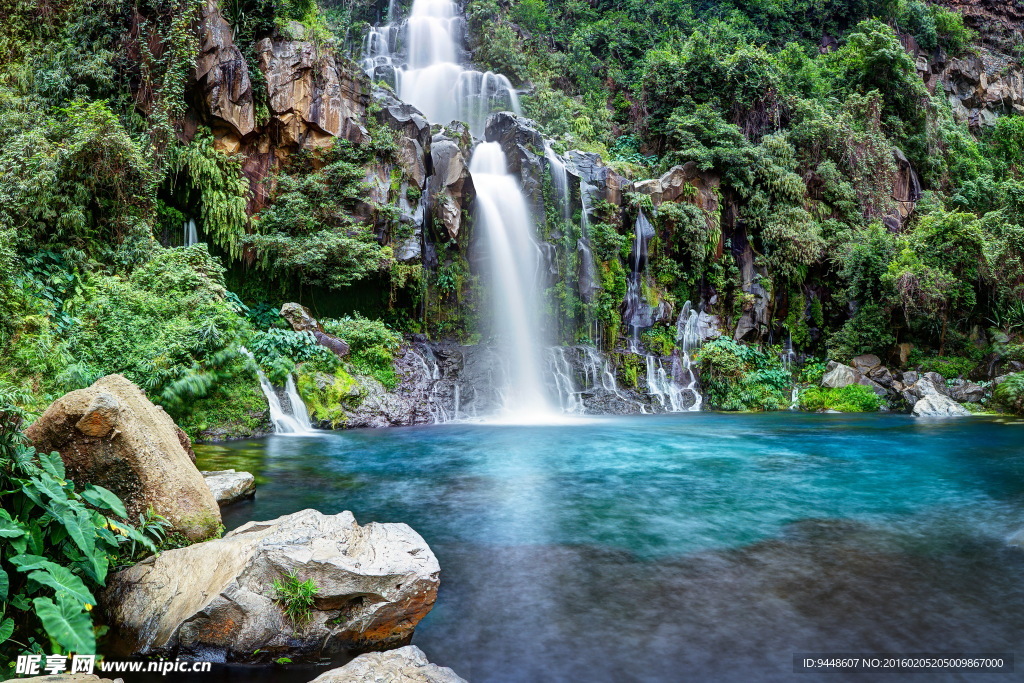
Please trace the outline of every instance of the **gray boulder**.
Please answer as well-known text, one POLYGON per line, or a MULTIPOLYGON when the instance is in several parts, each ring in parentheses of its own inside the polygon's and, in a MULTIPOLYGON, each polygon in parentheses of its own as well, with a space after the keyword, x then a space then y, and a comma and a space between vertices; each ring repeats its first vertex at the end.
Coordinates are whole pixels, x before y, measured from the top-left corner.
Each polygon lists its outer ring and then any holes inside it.
POLYGON ((821 386, 828 388, 840 388, 858 383, 861 378, 861 374, 852 367, 834 361, 830 361, 826 367, 826 371, 821 381, 821 386))
POLYGON ((407 645, 415 626, 433 607, 439 583, 438 561, 422 538, 406 524, 357 524, 351 512, 330 516, 311 509, 263 522, 250 522, 219 539, 161 553, 112 576, 102 599, 108 622, 118 633, 123 655, 162 655, 172 653, 211 660, 244 662, 274 659, 283 656, 304 659, 407 645), (308 618, 296 623, 284 613, 274 584, 291 576, 314 583, 318 591, 308 618))
POLYGON ((923 378, 930 380, 936 391, 941 394, 948 397, 950 395, 945 378, 941 374, 934 372, 927 372, 923 374, 923 378))
MULTIPOLYGON (((935 394, 944 395, 930 378, 922 376, 911 384, 906 385, 902 393, 903 397, 909 405, 913 405, 918 401, 927 396, 935 394)), ((905 380, 912 373, 904 373, 905 380)))
POLYGON ((205 471, 201 472, 215 499, 220 507, 254 496, 256 489, 254 476, 247 472, 237 472, 233 469, 218 471, 205 471))
POLYGON ((852 368, 866 375, 870 374, 874 370, 882 366, 882 361, 876 355, 870 354, 863 354, 852 359, 851 364, 852 368))
POLYGON ((986 395, 985 389, 980 385, 974 382, 968 380, 958 379, 949 387, 949 397, 960 403, 981 403, 984 399, 986 395))
POLYGON ((342 667, 325 672, 310 683, 466 683, 452 669, 439 666, 429 662, 426 656, 418 647, 410 645, 392 651, 367 653, 361 655, 342 667))
POLYGON ((924 396, 914 404, 912 415, 916 417, 951 417, 968 416, 972 414, 962 406, 951 399, 938 393, 932 393, 924 396))

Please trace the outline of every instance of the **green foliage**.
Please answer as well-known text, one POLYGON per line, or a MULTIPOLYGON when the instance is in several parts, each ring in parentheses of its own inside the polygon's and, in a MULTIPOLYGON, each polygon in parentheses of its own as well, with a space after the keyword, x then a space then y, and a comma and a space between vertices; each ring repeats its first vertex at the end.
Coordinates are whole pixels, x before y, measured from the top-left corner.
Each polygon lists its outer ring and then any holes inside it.
POLYGON ((287 617, 294 623, 299 626, 308 622, 312 615, 312 611, 319 589, 313 579, 300 580, 295 571, 290 571, 282 578, 274 579, 273 588, 276 592, 275 599, 279 604, 287 617))
POLYGON ((20 432, 25 415, 16 405, 26 402, 26 397, 0 388, 0 539, 0 614, 0 667, 6 668, 15 657, 27 651, 89 654, 96 653, 96 637, 91 612, 97 592, 104 586, 109 568, 142 552, 154 552, 164 525, 143 518, 143 531, 123 522, 125 507, 112 492, 92 484, 81 489, 68 479, 59 453, 38 453, 28 445, 20 432))
POLYGON ((383 321, 366 319, 357 314, 352 317, 322 321, 325 330, 350 344, 350 359, 354 370, 358 373, 372 376, 389 389, 396 387, 399 379, 394 369, 393 361, 402 341, 401 335, 388 327, 383 321))
MULTIPOLYGON (((220 152, 215 149, 212 133, 201 128, 189 144, 171 147, 166 159, 168 169, 165 192, 174 198, 174 203, 187 212, 198 206, 198 226, 212 242, 226 251, 235 260, 241 256, 243 238, 249 219, 246 210, 249 193, 249 181, 241 174, 241 157, 220 152)), ((181 221, 174 221, 167 227, 176 231, 181 229, 181 221)))
POLYGON ((912 353, 909 363, 921 372, 935 372, 948 379, 960 377, 967 377, 979 364, 979 358, 936 356, 929 356, 921 357, 912 353))
POLYGON ((884 401, 869 387, 857 384, 853 384, 840 388, 827 388, 815 386, 811 386, 803 390, 800 394, 800 408, 805 411, 820 412, 831 410, 842 412, 876 412, 881 406, 884 401))
MULTIPOLYGON (((299 154, 277 176, 273 203, 257 217, 255 234, 246 236, 244 244, 256 252, 260 267, 274 276, 291 278, 301 283, 337 289, 374 274, 387 274, 394 260, 391 246, 380 246, 371 226, 356 214, 366 199, 363 165, 376 155, 385 158, 394 151, 386 131, 380 130, 377 146, 366 145, 357 148, 345 140, 337 140, 331 148, 318 156, 315 168, 311 154, 299 154)), ((373 204, 370 209, 385 212, 386 206, 373 204)))
POLYGON ((767 352, 756 347, 742 345, 727 337, 720 337, 702 346, 696 356, 709 406, 715 409, 733 411, 764 411, 783 410, 789 406, 792 378, 782 365, 778 354, 767 352))
POLYGON ((1024 416, 1024 373, 1016 373, 1007 376, 995 389, 993 393, 993 397, 996 403, 1002 408, 1017 415, 1024 416))
POLYGON ((213 386, 228 375, 228 364, 238 356, 237 347, 244 330, 244 322, 228 302, 223 282, 223 268, 201 244, 186 248, 163 249, 129 276, 94 275, 87 281, 84 292, 74 300, 77 322, 69 336, 69 352, 99 374, 121 373, 146 390, 148 394, 175 414, 187 412, 187 402, 206 395, 213 386))

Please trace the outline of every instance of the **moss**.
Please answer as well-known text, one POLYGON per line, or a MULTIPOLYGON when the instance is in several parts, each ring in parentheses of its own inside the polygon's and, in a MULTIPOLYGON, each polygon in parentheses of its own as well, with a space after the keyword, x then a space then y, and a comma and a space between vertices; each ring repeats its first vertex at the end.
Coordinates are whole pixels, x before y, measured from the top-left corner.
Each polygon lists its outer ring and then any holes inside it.
POLYGON ((342 368, 337 368, 333 374, 318 373, 304 366, 299 369, 297 388, 313 421, 329 422, 333 428, 343 427, 347 420, 345 408, 357 406, 361 399, 360 383, 342 368))

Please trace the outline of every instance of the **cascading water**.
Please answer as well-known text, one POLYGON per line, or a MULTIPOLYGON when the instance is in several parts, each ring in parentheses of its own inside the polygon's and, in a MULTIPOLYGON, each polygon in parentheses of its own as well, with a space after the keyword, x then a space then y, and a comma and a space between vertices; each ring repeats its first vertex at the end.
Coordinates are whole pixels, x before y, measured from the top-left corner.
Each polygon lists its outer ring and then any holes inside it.
POLYGON ((396 92, 402 100, 416 107, 433 123, 466 122, 475 137, 482 137, 487 116, 494 111, 510 111, 521 113, 517 92, 505 76, 488 71, 482 72, 465 68, 461 44, 464 24, 456 3, 449 0, 414 0, 409 18, 402 24, 391 23, 371 29, 364 41, 362 67, 373 80, 382 79, 394 82, 396 92), (401 64, 399 52, 405 47, 405 62, 401 64))
POLYGON ((199 242, 197 231, 197 227, 194 219, 190 219, 183 224, 183 243, 185 247, 189 247, 199 242))
POLYGON ((295 435, 303 435, 315 433, 310 421, 305 405, 297 391, 293 377, 289 375, 285 389, 292 415, 285 410, 275 389, 269 380, 255 362, 252 353, 245 348, 241 348, 242 353, 253 359, 261 389, 264 394, 268 404, 270 415, 270 419, 276 434, 295 435))
POLYGON ((625 302, 625 319, 631 334, 631 350, 639 353, 639 338, 640 330, 648 328, 653 324, 651 313, 651 308, 644 297, 642 289, 643 276, 642 271, 646 267, 648 242, 655 235, 654 228, 642 211, 638 214, 634 227, 634 242, 631 257, 631 270, 627 282, 627 290, 625 302))
POLYGON ((702 397, 698 385, 698 375, 692 364, 691 352, 700 347, 702 340, 699 329, 700 316, 688 300, 684 305, 677 323, 677 331, 676 338, 680 351, 681 366, 674 380, 680 385, 685 382, 682 390, 691 395, 693 401, 687 409, 694 412, 700 411, 702 406, 702 397))
POLYGON ((537 287, 541 256, 526 201, 515 178, 508 173, 505 155, 498 143, 480 143, 474 152, 470 167, 477 195, 476 199, 477 225, 487 266, 487 284, 491 302, 494 331, 508 367, 508 386, 504 396, 504 413, 517 418, 542 419, 554 412, 543 382, 543 372, 540 293, 537 287))

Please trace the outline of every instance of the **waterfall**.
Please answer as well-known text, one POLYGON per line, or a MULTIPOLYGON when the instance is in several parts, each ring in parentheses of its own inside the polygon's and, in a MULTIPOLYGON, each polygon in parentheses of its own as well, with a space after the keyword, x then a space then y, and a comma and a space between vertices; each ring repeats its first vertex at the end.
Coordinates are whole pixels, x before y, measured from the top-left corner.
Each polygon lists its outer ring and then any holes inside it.
POLYGON ((183 243, 185 247, 189 247, 197 243, 198 243, 197 227, 194 219, 190 219, 183 224, 183 243))
POLYGON ((550 376, 554 379, 556 392, 559 399, 561 412, 571 414, 582 414, 586 412, 582 398, 573 381, 573 370, 566 357, 564 347, 552 347, 548 352, 548 356, 550 376))
POLYGON ((533 420, 553 413, 545 388, 543 376, 540 292, 538 288, 541 253, 533 233, 533 227, 526 201, 514 177, 508 173, 505 155, 498 143, 480 143, 474 152, 470 167, 476 191, 477 228, 485 255, 487 287, 492 309, 492 321, 502 355, 508 366, 508 385, 504 394, 504 413, 533 420))
POLYGON ((641 210, 638 214, 634 227, 634 241, 631 257, 631 271, 628 278, 625 305, 625 321, 631 333, 631 350, 639 353, 639 335, 641 330, 648 328, 653 324, 650 307, 643 294, 642 288, 643 276, 642 272, 647 263, 647 249, 649 240, 654 236, 654 228, 641 210))
POLYGON ((544 154, 548 163, 549 171, 561 216, 563 221, 568 221, 571 216, 571 208, 567 169, 563 160, 551 148, 549 141, 544 139, 544 154))
POLYGON ((687 392, 692 396, 693 402, 687 410, 695 412, 700 411, 702 406, 702 396, 699 392, 697 371, 693 368, 691 352, 700 347, 702 339, 699 329, 700 316, 698 312, 692 308, 691 302, 687 301, 684 305, 677 322, 677 327, 676 341, 680 348, 682 364, 677 381, 679 383, 686 382, 683 391, 687 392))
POLYGON ((274 427, 275 434, 296 435, 307 435, 316 432, 312 427, 305 405, 297 391, 293 377, 289 375, 286 385, 286 394, 292 414, 286 412, 275 389, 263 372, 256 363, 252 353, 243 347, 239 350, 253 360, 257 373, 261 389, 268 403, 271 421, 274 427))
POLYGON ((372 79, 393 82, 399 98, 416 107, 432 123, 466 122, 474 136, 482 138, 487 115, 496 111, 521 112, 517 93, 504 75, 467 69, 464 65, 461 41, 465 26, 456 3, 449 0, 414 0, 410 15, 404 23, 397 23, 389 9, 389 24, 371 29, 364 41, 361 66, 372 79), (396 48, 404 44, 406 54, 403 64, 396 48))
MULTIPOLYGON (((591 203, 591 195, 597 188, 581 180, 580 187, 581 213, 581 237, 578 241, 577 248, 580 255, 579 294, 586 303, 592 303, 602 289, 590 240, 590 223, 589 214, 591 203)), ((591 336, 594 344, 600 344, 599 333, 600 328, 596 319, 589 322, 596 333, 591 336)))

